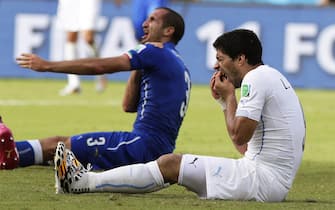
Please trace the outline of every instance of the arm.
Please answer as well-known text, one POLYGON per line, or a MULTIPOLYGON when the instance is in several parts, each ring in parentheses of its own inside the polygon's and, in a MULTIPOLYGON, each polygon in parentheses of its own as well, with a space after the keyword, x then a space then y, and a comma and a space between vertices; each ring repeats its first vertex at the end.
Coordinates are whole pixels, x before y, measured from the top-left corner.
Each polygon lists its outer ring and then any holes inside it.
POLYGON ((227 105, 227 109, 224 111, 225 115, 226 126, 231 139, 236 149, 242 154, 246 153, 247 148, 247 144, 248 142, 251 138, 257 126, 258 122, 245 117, 236 117, 237 102, 236 99, 235 94, 233 95, 227 96, 225 99, 227 105))
POLYGON ((247 143, 252 136, 257 126, 258 122, 244 117, 236 117, 237 103, 234 86, 224 77, 220 73, 216 73, 211 81, 211 89, 213 97, 216 98, 215 96, 220 95, 226 103, 226 109, 224 110, 226 125, 229 135, 236 149, 243 155, 247 149, 247 143))
POLYGON ((135 70, 133 71, 132 71, 127 83, 126 88, 125 94, 124 94, 122 107, 125 112, 136 112, 140 96, 140 88, 141 72, 136 70, 135 70))
POLYGON ((45 60, 34 54, 23 54, 16 59, 18 64, 19 65, 24 68, 28 68, 40 72, 44 72, 65 73, 83 75, 95 75, 108 73, 112 73, 122 71, 129 71, 131 67, 129 59, 127 55, 122 55, 117 57, 105 58, 94 58, 80 59, 68 61, 54 61, 56 62, 45 60))

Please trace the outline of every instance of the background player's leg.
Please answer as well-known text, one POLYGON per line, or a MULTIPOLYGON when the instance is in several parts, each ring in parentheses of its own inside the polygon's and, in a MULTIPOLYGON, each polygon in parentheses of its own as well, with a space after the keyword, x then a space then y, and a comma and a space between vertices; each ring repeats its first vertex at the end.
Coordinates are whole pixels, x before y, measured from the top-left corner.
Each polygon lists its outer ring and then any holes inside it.
MULTIPOLYGON (((67 60, 72 60, 77 59, 77 48, 78 32, 67 32, 67 38, 64 49, 64 59, 67 60)), ((60 91, 60 95, 64 95, 63 96, 75 93, 80 93, 81 89, 80 88, 80 77, 77 75, 71 74, 69 74, 67 75, 68 79, 68 83, 65 87, 65 88, 60 91)))
MULTIPOLYGON (((84 31, 85 47, 85 51, 86 57, 90 58, 97 57, 99 56, 98 49, 96 45, 94 37, 95 37, 95 31, 93 30, 86 30, 84 31)), ((96 76, 96 80, 95 87, 97 92, 102 92, 106 89, 108 81, 107 82, 107 77, 104 75, 98 75, 96 76)))

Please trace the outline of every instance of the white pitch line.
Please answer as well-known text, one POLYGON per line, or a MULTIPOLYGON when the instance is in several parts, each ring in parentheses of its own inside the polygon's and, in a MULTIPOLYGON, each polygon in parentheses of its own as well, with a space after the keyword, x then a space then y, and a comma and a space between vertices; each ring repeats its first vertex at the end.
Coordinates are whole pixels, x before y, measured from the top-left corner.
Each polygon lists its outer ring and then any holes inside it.
POLYGON ((12 99, 8 99, 6 100, 0 100, 0 105, 3 106, 27 106, 31 105, 38 106, 74 106, 72 105, 79 106, 120 106, 122 102, 118 101, 108 101, 101 103, 93 103, 90 101, 79 101, 81 100, 74 101, 68 102, 70 101, 50 100, 22 100, 12 99))

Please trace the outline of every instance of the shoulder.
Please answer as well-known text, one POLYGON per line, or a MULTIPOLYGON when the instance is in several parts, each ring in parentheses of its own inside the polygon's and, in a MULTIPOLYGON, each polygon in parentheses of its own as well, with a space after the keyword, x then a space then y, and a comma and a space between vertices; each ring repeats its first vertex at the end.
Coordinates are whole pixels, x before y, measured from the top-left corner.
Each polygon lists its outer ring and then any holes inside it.
POLYGON ((266 65, 262 65, 248 72, 243 79, 241 86, 241 96, 249 96, 249 94, 254 93, 254 94, 258 93, 258 95, 264 95, 267 91, 271 89, 271 84, 273 81, 273 76, 272 76, 274 69, 266 65))
POLYGON ((164 43, 154 42, 147 42, 149 43, 141 44, 137 45, 136 47, 131 50, 129 50, 138 54, 143 53, 147 53, 154 52, 156 53, 160 51, 165 48, 163 44, 164 43))
POLYGON ((270 83, 280 75, 279 71, 267 65, 262 65, 250 71, 245 75, 243 81, 251 83, 261 83, 263 84, 270 83))

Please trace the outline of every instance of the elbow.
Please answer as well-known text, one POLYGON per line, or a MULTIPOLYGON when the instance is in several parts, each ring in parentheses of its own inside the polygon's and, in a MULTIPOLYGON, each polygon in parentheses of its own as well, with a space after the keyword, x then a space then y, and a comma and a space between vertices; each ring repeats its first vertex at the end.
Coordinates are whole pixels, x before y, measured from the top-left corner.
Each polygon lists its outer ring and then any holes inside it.
POLYGON ((247 142, 243 141, 242 140, 237 138, 233 138, 232 140, 234 144, 236 149, 237 149, 240 154, 244 155, 247 150, 247 142))
POLYGON ((129 108, 126 104, 123 104, 122 107, 123 111, 126 112, 131 112, 130 106, 129 108))
POLYGON ((249 141, 247 140, 246 139, 241 137, 241 136, 236 135, 232 135, 232 137, 231 137, 233 142, 234 142, 235 145, 240 146, 241 146, 247 143, 249 141))
POLYGON ((123 111, 129 113, 133 113, 137 111, 136 107, 129 106, 127 103, 123 103, 122 106, 123 111))
POLYGON ((137 111, 132 109, 123 108, 123 111, 127 113, 135 113, 137 111))

